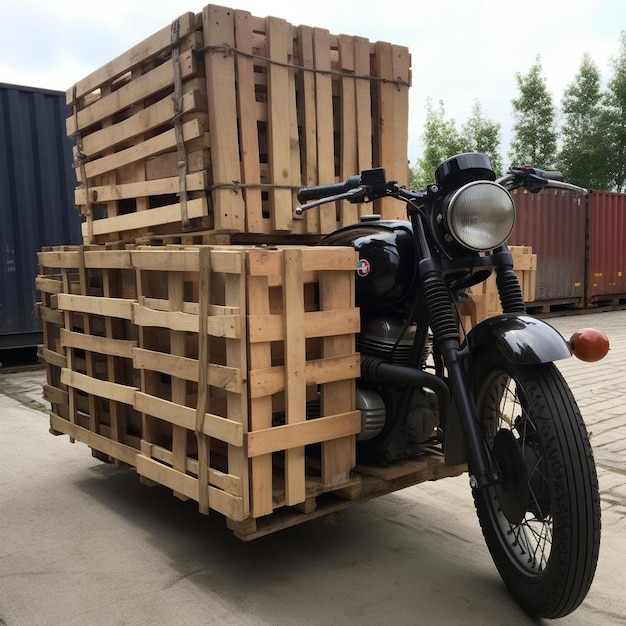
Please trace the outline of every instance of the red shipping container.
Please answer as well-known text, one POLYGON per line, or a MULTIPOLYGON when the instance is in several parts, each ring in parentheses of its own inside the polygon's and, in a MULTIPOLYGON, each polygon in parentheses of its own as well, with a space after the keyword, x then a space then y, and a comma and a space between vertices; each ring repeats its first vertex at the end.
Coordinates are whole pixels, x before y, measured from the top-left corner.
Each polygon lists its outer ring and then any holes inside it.
POLYGON ((612 302, 626 298, 626 280, 624 276, 626 269, 626 194, 597 191, 593 191, 589 196, 588 245, 587 304, 591 305, 604 301, 612 302))
POLYGON ((535 194, 520 189, 512 193, 517 211, 517 221, 508 245, 531 246, 537 258, 536 292, 535 301, 549 301, 554 304, 573 304, 581 306, 584 304, 585 254, 585 196, 565 190, 544 190, 535 194))

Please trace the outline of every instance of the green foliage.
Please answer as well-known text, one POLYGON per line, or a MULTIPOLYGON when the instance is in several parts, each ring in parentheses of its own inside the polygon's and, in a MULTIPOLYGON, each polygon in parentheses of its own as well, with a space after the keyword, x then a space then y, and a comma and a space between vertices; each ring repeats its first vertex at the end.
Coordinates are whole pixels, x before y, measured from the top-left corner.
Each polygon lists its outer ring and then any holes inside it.
POLYGON ((502 162, 499 154, 500 136, 500 125, 485 118, 479 102, 475 100, 472 113, 459 132, 453 119, 446 119, 444 102, 440 100, 436 109, 428 98, 426 110, 426 120, 422 137, 424 144, 424 151, 415 168, 410 168, 410 184, 413 189, 422 188, 434 181, 434 173, 439 164, 446 159, 463 152, 482 152, 488 155, 496 172, 500 172, 502 168, 502 162))
POLYGON ((479 101, 475 99, 471 114, 463 126, 461 132, 462 152, 480 152, 489 156, 493 168, 498 176, 503 172, 502 159, 499 152, 500 148, 501 138, 500 133, 501 129, 501 125, 485 118, 479 101))
POLYGON ((512 165, 531 164, 535 166, 549 169, 555 166, 557 147, 557 135, 555 127, 555 108, 545 80, 541 75, 542 69, 539 56, 526 75, 516 74, 516 78, 520 94, 518 98, 512 99, 513 113, 516 122, 513 127, 514 134, 509 155, 512 165))
POLYGON ((626 31, 622 31, 620 37, 620 51, 617 57, 612 60, 613 75, 609 83, 605 99, 606 110, 605 115, 605 131, 609 147, 609 160, 608 167, 611 185, 617 191, 624 191, 626 187, 626 31))
MULTIPOLYGON (((578 72, 573 81, 565 90, 561 103, 562 126, 558 134, 556 126, 556 109, 544 78, 539 56, 526 75, 516 74, 519 96, 512 101, 515 122, 509 155, 511 165, 531 164, 546 169, 560 168, 568 181, 592 189, 626 191, 626 30, 620 33, 620 52, 611 62, 612 75, 603 93, 600 72, 588 54, 584 55, 578 72)), ((422 188, 434 181, 434 171, 443 160, 462 152, 481 152, 488 155, 497 174, 501 174, 504 168, 499 154, 501 125, 485 118, 479 102, 475 100, 469 116, 458 131, 455 120, 446 117, 444 102, 440 100, 435 107, 429 98, 426 109, 426 118, 423 135, 424 152, 414 168, 410 168, 410 184, 412 188, 422 188)))
POLYGON ((565 90, 561 104, 563 123, 561 132, 562 146, 558 156, 558 167, 567 181, 592 189, 609 189, 611 185, 608 163, 609 147, 607 140, 607 120, 601 88, 601 74, 589 55, 585 53, 578 73, 573 81, 565 90))
POLYGON ((428 98, 426 109, 426 118, 422 137, 424 144, 424 152, 422 156, 417 162, 417 167, 411 171, 411 187, 416 188, 423 188, 434 181, 434 172, 438 165, 446 159, 462 151, 461 148, 462 144, 454 119, 446 119, 444 102, 440 100, 437 108, 434 107, 432 101, 428 98))

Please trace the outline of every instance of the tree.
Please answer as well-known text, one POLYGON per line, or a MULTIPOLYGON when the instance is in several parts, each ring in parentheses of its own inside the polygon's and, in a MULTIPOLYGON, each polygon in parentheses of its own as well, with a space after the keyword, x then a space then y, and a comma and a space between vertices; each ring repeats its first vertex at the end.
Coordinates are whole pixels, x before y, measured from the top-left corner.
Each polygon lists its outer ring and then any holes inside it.
POLYGON ((519 165, 527 163, 544 168, 553 168, 556 159, 557 147, 557 136, 555 126, 555 108, 552 101, 552 97, 541 74, 542 68, 539 56, 526 75, 515 74, 520 94, 518 98, 512 100, 514 118, 518 121, 513 125, 514 134, 509 155, 512 165, 519 165))
POLYGON ((600 72, 587 53, 583 57, 579 71, 574 80, 564 91, 561 107, 564 122, 561 129, 562 147, 558 156, 558 167, 568 181, 591 189, 608 189, 612 186, 608 165, 609 149, 606 130, 606 111, 604 107, 600 72))
POLYGON ((475 100, 470 117, 466 121, 461 130, 462 151, 467 152, 480 152, 488 155, 490 159, 492 166, 497 175, 501 175, 503 168, 502 159, 500 155, 500 147, 501 139, 500 135, 501 125, 485 118, 479 101, 475 100))
POLYGON ((434 171, 442 161, 462 151, 462 144, 454 119, 446 119, 444 101, 440 100, 436 109, 429 97, 426 107, 426 118, 422 137, 424 145, 424 152, 422 156, 417 162, 417 167, 411 171, 411 187, 416 188, 422 188, 434 181, 434 171))
POLYGON ((606 107, 606 130, 609 146, 608 152, 609 158, 608 167, 612 188, 620 192, 626 188, 626 31, 622 31, 620 37, 620 51, 618 56, 612 60, 613 75, 609 83, 605 101, 606 107))
POLYGON ((489 156, 495 171, 499 173, 502 171, 502 160, 499 153, 500 143, 500 125, 484 117, 480 103, 475 99, 471 114, 459 133, 454 119, 446 119, 444 102, 440 99, 437 110, 433 106, 432 101, 428 98, 426 110, 426 120, 422 137, 424 144, 424 152, 422 158, 417 160, 417 168, 410 168, 410 183, 412 188, 422 188, 434 181, 434 173, 439 164, 446 159, 463 152, 483 152, 489 156))

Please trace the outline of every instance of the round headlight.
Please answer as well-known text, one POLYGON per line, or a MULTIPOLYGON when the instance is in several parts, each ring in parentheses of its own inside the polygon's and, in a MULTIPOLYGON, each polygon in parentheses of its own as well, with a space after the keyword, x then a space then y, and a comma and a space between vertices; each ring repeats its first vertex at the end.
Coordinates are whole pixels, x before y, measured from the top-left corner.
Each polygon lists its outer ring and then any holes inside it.
POLYGON ((450 233, 456 241, 466 248, 477 251, 484 251, 496 248, 505 242, 511 234, 515 221, 515 206, 511 195, 501 186, 493 182, 481 180, 472 182, 465 185, 451 195, 445 213, 446 224, 450 233))

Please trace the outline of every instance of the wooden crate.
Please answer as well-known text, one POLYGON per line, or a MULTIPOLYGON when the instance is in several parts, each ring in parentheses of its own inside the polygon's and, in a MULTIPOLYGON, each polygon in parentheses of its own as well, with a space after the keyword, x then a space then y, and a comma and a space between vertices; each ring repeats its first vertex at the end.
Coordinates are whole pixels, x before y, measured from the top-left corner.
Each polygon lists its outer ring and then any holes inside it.
POLYGON ((256 519, 284 506, 314 508, 316 496, 354 484, 350 472, 355 464, 355 435, 360 429, 360 415, 355 409, 354 380, 359 374, 359 356, 355 353, 354 336, 359 327, 359 312, 354 306, 353 283, 356 254, 351 248, 295 247, 268 249, 233 246, 151 247, 115 250, 85 247, 44 249, 39 255, 40 272, 36 283, 43 297, 38 310, 44 324, 45 344, 40 351, 49 374, 44 395, 51 403, 51 430, 83 442, 102 455, 131 466, 145 479, 171 488, 180 498, 197 500, 202 513, 213 509, 225 515, 234 525, 245 522, 249 533, 256 519), (319 418, 307 420, 307 406, 319 405, 319 418))
MULTIPOLYGON (((487 280, 473 287, 469 291, 472 301, 471 306, 465 308, 465 323, 471 325, 493 316, 501 314, 502 310, 496 284, 495 274, 492 274, 487 280)), ((537 255, 532 253, 532 248, 528 246, 510 246, 509 249, 513 257, 515 271, 521 286, 524 302, 531 302, 535 300, 536 285, 537 255)))
MULTIPOLYGON (((408 89, 410 81, 410 57, 407 48, 343 35, 336 36, 323 29, 292 25, 276 17, 258 18, 246 12, 208 4, 200 14, 185 13, 169 25, 74 85, 67 93, 67 102, 73 111, 67 122, 67 133, 74 138, 78 183, 74 199, 84 217, 83 232, 85 244, 132 240, 147 235, 176 233, 196 228, 257 234, 321 234, 357 220, 360 212, 372 212, 371 206, 331 205, 294 219, 295 193, 299 187, 337 182, 372 166, 386 166, 389 178, 408 184, 408 89)), ((399 202, 386 201, 375 209, 388 219, 405 218, 399 202)))

